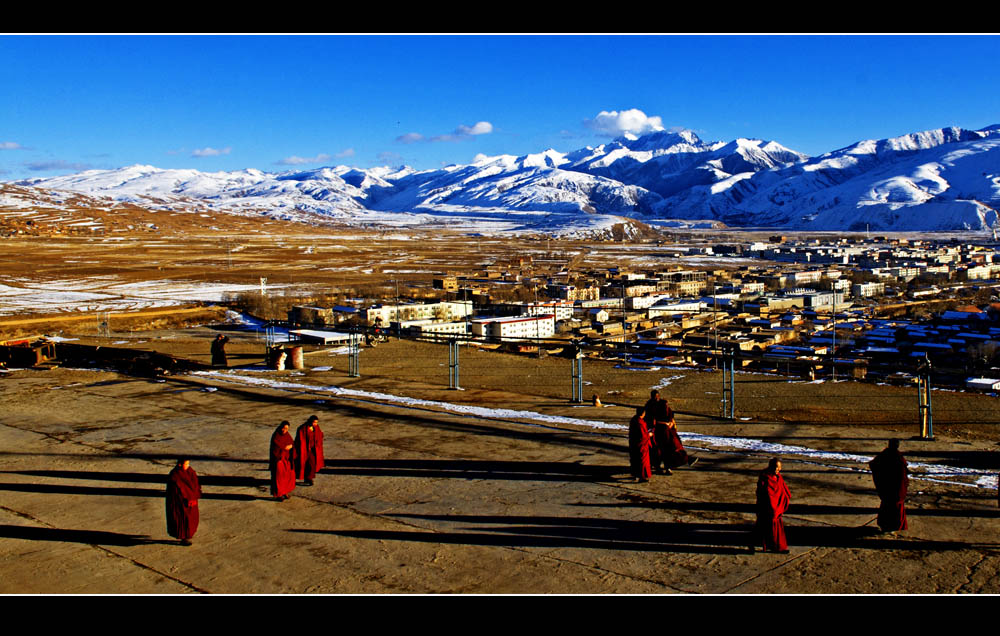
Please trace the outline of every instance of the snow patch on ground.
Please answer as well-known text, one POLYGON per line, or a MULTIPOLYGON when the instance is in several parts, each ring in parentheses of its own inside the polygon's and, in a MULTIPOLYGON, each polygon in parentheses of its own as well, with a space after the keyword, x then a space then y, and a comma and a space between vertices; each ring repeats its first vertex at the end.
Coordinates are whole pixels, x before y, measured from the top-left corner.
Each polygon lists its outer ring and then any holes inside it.
MULTIPOLYGON (((531 411, 463 405, 332 386, 322 386, 294 383, 263 377, 254 377, 219 371, 192 372, 193 375, 277 389, 326 393, 342 397, 374 400, 416 407, 429 407, 460 414, 493 419, 510 419, 536 421, 545 424, 565 424, 605 430, 628 430, 627 424, 615 424, 599 421, 548 415, 531 411)), ((801 457, 835 469, 868 472, 867 467, 873 456, 842 452, 817 450, 802 446, 782 444, 749 438, 714 436, 688 432, 679 432, 680 437, 686 443, 740 451, 750 454, 757 454, 801 457), (822 462, 847 462, 861 465, 856 468, 822 462)), ((995 490, 998 485, 995 471, 914 462, 909 464, 912 479, 970 486, 983 489, 995 490), (961 477, 973 477, 973 483, 955 480, 961 477)))

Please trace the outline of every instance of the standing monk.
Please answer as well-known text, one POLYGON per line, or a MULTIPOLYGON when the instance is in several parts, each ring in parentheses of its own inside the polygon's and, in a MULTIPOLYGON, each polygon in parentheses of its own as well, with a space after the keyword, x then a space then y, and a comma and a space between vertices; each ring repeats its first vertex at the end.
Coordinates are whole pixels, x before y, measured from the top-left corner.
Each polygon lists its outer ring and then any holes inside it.
POLYGON ((631 420, 629 426, 629 451, 631 475, 641 482, 648 482, 652 474, 650 460, 651 434, 648 429, 644 409, 639 407, 631 420))
POLYGON ((296 479, 304 481, 305 486, 312 486, 315 475, 324 465, 323 440, 323 434, 319 426, 317 415, 312 415, 297 430, 294 442, 294 456, 296 479))
POLYGON ((228 362, 227 355, 225 350, 225 346, 229 339, 222 334, 218 334, 215 340, 214 339, 211 346, 212 362, 212 366, 217 366, 228 367, 228 362))
POLYGON ((271 474, 270 489, 271 495, 281 502, 290 498, 289 493, 295 489, 296 477, 292 466, 291 455, 294 443, 289 431, 289 421, 283 421, 271 436, 269 465, 271 474))
POLYGON ((671 468, 686 465, 690 466, 697 462, 697 458, 691 457, 686 453, 676 428, 674 413, 666 400, 661 397, 658 391, 654 389, 645 406, 648 421, 652 419, 654 431, 654 439, 656 451, 652 458, 654 468, 659 470, 662 463, 666 474, 672 474, 671 468))
MULTIPOLYGON (((644 406, 645 418, 648 425, 652 430, 653 436, 651 441, 650 456, 652 468, 657 472, 663 472, 660 465, 664 464, 663 449, 660 445, 661 439, 659 433, 662 428, 658 423, 666 420, 667 416, 666 407, 666 402, 661 398, 658 390, 652 389, 650 393, 650 397, 644 406)), ((666 474, 671 474, 669 467, 665 467, 666 474)))
POLYGON ((778 458, 772 458, 769 462, 767 469, 761 472, 758 479, 756 489, 756 505, 757 513, 756 528, 756 542, 762 544, 764 551, 789 552, 786 540, 782 516, 789 506, 790 502, 790 492, 781 475, 782 463, 778 458))
POLYGON ((876 489, 881 501, 877 519, 877 523, 883 532, 894 532, 907 529, 907 521, 905 507, 905 501, 908 485, 908 464, 899 449, 899 439, 891 439, 886 448, 869 463, 876 489))
POLYGON ((189 460, 179 459, 177 464, 168 477, 166 495, 166 509, 167 531, 169 535, 179 540, 181 544, 188 546, 192 545, 192 539, 196 532, 199 524, 199 517, 198 500, 202 494, 197 474, 190 466, 189 460))

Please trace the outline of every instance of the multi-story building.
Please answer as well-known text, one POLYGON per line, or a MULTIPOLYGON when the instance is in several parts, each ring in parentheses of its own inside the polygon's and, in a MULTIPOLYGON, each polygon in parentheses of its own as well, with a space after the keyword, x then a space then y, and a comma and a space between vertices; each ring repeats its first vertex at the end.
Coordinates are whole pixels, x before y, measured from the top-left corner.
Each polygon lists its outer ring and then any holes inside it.
POLYGON ((851 292, 854 297, 863 298, 879 296, 883 295, 885 292, 885 283, 879 282, 870 282, 868 283, 857 283, 852 285, 851 292))
POLYGON ((522 339, 549 338, 555 334, 555 318, 553 314, 538 316, 526 316, 483 318, 470 321, 470 328, 473 335, 486 338, 503 340, 516 339, 522 339))
POLYGON ((393 305, 377 305, 364 310, 364 317, 373 324, 380 323, 386 326, 392 322, 432 319, 440 321, 446 321, 465 318, 473 314, 473 304, 471 300, 454 300, 431 303, 416 303, 393 305))

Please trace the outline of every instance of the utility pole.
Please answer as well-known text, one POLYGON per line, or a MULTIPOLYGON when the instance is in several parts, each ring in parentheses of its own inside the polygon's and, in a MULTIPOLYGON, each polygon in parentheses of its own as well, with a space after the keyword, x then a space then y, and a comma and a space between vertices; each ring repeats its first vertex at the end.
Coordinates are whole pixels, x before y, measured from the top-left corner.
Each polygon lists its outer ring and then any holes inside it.
POLYGON ((628 358, 627 349, 627 339, 626 335, 627 327, 626 316, 625 301, 626 289, 624 275, 620 272, 622 286, 621 289, 621 300, 622 322, 622 349, 626 362, 628 358))
POLYGON ((837 291, 834 286, 833 293, 833 319, 832 356, 831 360, 832 368, 832 376, 833 382, 836 382, 836 321, 837 317, 836 304, 836 297, 837 291))

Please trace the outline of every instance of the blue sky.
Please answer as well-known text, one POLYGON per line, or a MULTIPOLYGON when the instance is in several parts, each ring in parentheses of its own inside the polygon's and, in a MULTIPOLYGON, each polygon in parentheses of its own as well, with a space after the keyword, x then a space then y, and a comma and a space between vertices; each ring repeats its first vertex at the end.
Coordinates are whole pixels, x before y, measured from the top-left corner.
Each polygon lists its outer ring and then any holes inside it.
POLYGON ((523 154, 551 148, 564 152, 605 142, 627 129, 688 128, 706 140, 730 141, 740 136, 772 140, 812 156, 870 138, 882 138, 953 125, 973 129, 1000 122, 1000 90, 996 83, 999 36, 729 36, 544 35, 394 36, 32 36, 0 35, 0 181, 141 164, 208 171, 252 168, 273 172, 342 164, 362 167, 405 164, 422 170, 471 161, 478 155, 523 154))

